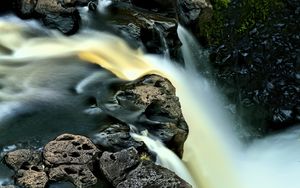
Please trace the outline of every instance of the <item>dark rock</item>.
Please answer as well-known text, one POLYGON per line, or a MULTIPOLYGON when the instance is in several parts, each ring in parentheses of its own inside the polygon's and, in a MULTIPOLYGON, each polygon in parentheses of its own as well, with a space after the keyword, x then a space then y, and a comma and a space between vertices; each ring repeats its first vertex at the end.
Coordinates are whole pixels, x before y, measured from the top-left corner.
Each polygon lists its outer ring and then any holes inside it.
POLYGON ((141 160, 137 152, 134 148, 131 148, 115 153, 104 152, 100 160, 100 167, 104 174, 108 179, 114 186, 119 188, 124 187, 134 187, 138 188, 145 187, 191 187, 190 185, 180 178, 173 172, 167 169, 157 165, 156 166, 154 162, 146 160, 141 160))
POLYGON ((50 13, 46 15, 43 19, 43 22, 48 28, 57 29, 63 33, 68 35, 76 33, 78 31, 80 24, 79 25, 80 19, 79 12, 76 10, 75 9, 72 13, 64 14, 58 13, 60 14, 54 13, 50 13))
POLYGON ((93 143, 87 138, 83 136, 67 134, 62 134, 64 135, 59 136, 54 140, 48 143, 45 147, 43 153, 44 158, 46 162, 52 165, 69 164, 86 164, 90 162, 95 154, 99 151, 93 143))
POLYGON ((159 13, 148 11, 134 7, 129 3, 125 3, 115 2, 110 6, 109 10, 110 14, 109 21, 115 28, 123 31, 120 33, 126 33, 130 38, 143 44, 143 47, 150 53, 162 54, 165 53, 173 57, 177 56, 178 50, 180 46, 180 42, 177 35, 177 21, 175 17, 166 15, 162 13, 159 13))
POLYGON ((133 147, 140 151, 145 150, 146 147, 143 142, 139 142, 134 140, 131 136, 129 132, 130 132, 130 128, 125 124, 120 123, 116 123, 116 124, 109 125, 108 127, 101 131, 100 132, 100 133, 95 135, 93 139, 93 142, 104 151, 116 152, 129 147, 133 147))
POLYGON ((21 149, 11 152, 9 152, 4 158, 6 164, 16 171, 21 170, 19 169, 25 170, 33 168, 33 169, 37 169, 41 168, 40 165, 42 160, 41 158, 41 154, 38 152, 33 151, 26 149, 21 149))
POLYGON ((188 128, 181 111, 181 107, 178 99, 175 95, 175 89, 168 80, 156 75, 150 75, 117 87, 115 95, 105 96, 101 96, 101 100, 106 99, 103 101, 99 101, 100 105, 112 116, 121 121, 128 124, 135 125, 135 128, 140 131, 147 129, 150 134, 158 138, 169 148, 174 151, 177 155, 181 157, 183 152, 183 145, 188 133, 188 128))
POLYGON ((187 188, 191 188, 192 186, 180 178, 173 172, 169 170, 158 165, 155 165, 153 162, 149 161, 142 161, 139 165, 138 167, 133 170, 127 175, 126 180, 120 183, 115 187, 120 188, 137 188, 158 187, 165 188, 174 187, 187 188))
POLYGON ((92 1, 95 6, 97 5, 96 1, 90 0, 14 0, 12 4, 13 9, 16 13, 18 15, 22 18, 34 18, 41 19, 46 26, 53 29, 57 29, 65 34, 73 34, 79 29, 80 23, 80 16, 78 10, 75 8, 78 6, 87 6, 92 1))
POLYGON ((180 23, 186 26, 190 26, 190 25, 195 23, 195 21, 199 21, 204 22, 209 20, 212 16, 212 6, 209 0, 177 0, 178 18, 179 16, 180 23))
POLYGON ((19 171, 18 171, 16 180, 18 184, 27 188, 43 188, 45 187, 47 182, 48 182, 48 178, 46 173, 42 171, 30 170, 21 170, 19 171))
MULTIPOLYGON (((218 10, 219 17, 226 20, 224 23, 228 23, 232 22, 237 24, 230 26, 222 26, 222 35, 213 39, 220 42, 213 47, 213 52, 211 57, 214 67, 214 71, 220 86, 231 102, 237 106, 237 116, 241 117, 246 124, 250 125, 249 128, 254 135, 262 135, 298 124, 297 113, 295 109, 300 105, 299 94, 297 90, 299 84, 295 76, 299 70, 297 66, 297 54, 299 54, 300 42, 297 36, 299 32, 299 19, 295 12, 300 5, 299 1, 280 1, 277 8, 273 7, 264 20, 253 20, 253 24, 244 31, 236 32, 236 27, 243 21, 243 17, 238 15, 246 14, 240 10, 250 11, 252 6, 245 8, 246 1, 239 0, 235 0, 228 4, 228 9, 218 10), (223 47, 219 49, 221 43, 223 47), (259 108, 260 113, 256 113, 259 108)), ((277 3, 274 3, 267 6, 273 6, 277 3)))
POLYGON ((139 164, 139 159, 137 150, 133 148, 129 148, 129 149, 121 151, 116 153, 104 152, 100 159, 100 168, 109 181, 115 186, 116 186, 122 181, 125 179, 128 172, 129 171, 134 168, 139 164))
POLYGON ((13 7, 17 14, 24 18, 26 18, 32 16, 33 16, 34 12, 35 12, 34 10, 36 6, 38 0, 16 0, 14 1, 13 2, 13 7))
POLYGON ((88 167, 87 165, 60 165, 60 166, 52 168, 49 171, 49 180, 56 181, 69 181, 73 183, 76 187, 88 187, 96 184, 97 183, 97 179, 88 167))

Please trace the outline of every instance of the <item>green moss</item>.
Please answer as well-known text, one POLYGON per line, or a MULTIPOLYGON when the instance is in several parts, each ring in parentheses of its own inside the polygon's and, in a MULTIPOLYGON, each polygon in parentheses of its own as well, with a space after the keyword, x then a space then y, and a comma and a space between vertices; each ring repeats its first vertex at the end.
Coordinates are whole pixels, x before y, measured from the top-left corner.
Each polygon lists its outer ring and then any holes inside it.
POLYGON ((266 21, 272 12, 282 8, 283 4, 282 0, 246 0, 242 2, 241 6, 240 21, 238 25, 237 32, 242 34, 248 31, 258 22, 262 22, 262 23, 266 21))
POLYGON ((254 26, 258 22, 262 23, 266 23, 272 12, 279 10, 284 6, 284 0, 239 0, 235 7, 231 7, 230 0, 212 0, 213 10, 213 15, 211 20, 200 24, 200 35, 206 39, 209 45, 219 45, 226 38, 237 38, 249 32, 254 26), (229 23, 235 23, 232 25, 228 26, 229 23))
POLYGON ((219 10, 225 8, 227 8, 230 2, 230 0, 212 0, 212 3, 214 7, 214 9, 219 10))
POLYGON ((212 1, 213 7, 213 12, 212 19, 213 20, 202 23, 201 22, 200 35, 204 36, 209 44, 215 43, 219 43, 221 38, 223 38, 224 23, 225 19, 225 15, 223 14, 223 10, 227 9, 228 6, 230 2, 230 0, 214 0, 212 1))

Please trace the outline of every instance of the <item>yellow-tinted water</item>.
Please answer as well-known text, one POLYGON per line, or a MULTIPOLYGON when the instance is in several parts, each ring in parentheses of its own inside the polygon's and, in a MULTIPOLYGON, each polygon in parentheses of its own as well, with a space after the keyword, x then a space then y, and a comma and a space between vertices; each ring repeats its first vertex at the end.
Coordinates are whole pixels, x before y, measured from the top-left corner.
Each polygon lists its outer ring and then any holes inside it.
MULTIPOLYGON (((97 64, 102 67, 109 70, 117 76, 126 80, 134 80, 146 74, 158 74, 169 79, 176 88, 176 93, 180 100, 184 116, 190 128, 190 132, 185 145, 184 160, 198 187, 211 188, 243 188, 238 182, 239 179, 235 173, 233 162, 225 145, 218 134, 217 126, 210 120, 205 108, 198 99, 207 97, 200 94, 193 83, 198 82, 200 78, 193 75, 188 72, 181 67, 175 66, 172 62, 159 57, 145 55, 140 51, 129 48, 123 40, 108 34, 91 32, 71 37, 58 36, 26 38, 25 30, 9 23, 2 22, 0 25, 0 41, 2 45, 13 51, 13 54, 0 55, 0 60, 19 59, 33 60, 65 56, 77 56, 84 61, 97 64), (8 38, 14 42, 7 41, 8 38)), ((159 155, 167 155, 167 153, 159 153, 159 155)))

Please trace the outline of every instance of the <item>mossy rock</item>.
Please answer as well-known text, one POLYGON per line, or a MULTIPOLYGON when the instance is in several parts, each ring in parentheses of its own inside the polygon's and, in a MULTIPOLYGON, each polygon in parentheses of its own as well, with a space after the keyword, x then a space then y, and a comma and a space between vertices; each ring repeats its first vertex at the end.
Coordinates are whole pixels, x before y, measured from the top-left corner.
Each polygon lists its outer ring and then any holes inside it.
POLYGON ((202 42, 206 43, 209 45, 220 45, 226 38, 230 38, 234 40, 238 40, 242 36, 246 34, 253 28, 256 23, 266 23, 272 12, 276 12, 285 6, 285 0, 262 0, 258 1, 254 0, 212 0, 213 10, 212 19, 206 21, 200 20, 199 28, 196 35, 202 39, 202 42))

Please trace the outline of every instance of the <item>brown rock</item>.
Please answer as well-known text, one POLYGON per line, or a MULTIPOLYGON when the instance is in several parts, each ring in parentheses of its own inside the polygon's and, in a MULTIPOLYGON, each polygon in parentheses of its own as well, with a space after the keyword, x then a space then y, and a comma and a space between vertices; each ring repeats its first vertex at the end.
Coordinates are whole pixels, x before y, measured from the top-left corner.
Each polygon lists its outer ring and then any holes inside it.
POLYGON ((47 182, 48 182, 48 178, 46 173, 42 171, 28 170, 21 170, 19 171, 18 171, 16 180, 18 184, 27 188, 43 188, 45 187, 47 182))
MULTIPOLYGON (((182 157, 183 151, 183 145, 187 137, 188 133, 188 127, 184 119, 178 97, 176 97, 175 93, 175 89, 170 82, 166 79, 156 75, 150 75, 137 80, 126 85, 123 89, 125 94, 130 94, 131 100, 135 101, 134 103, 144 110, 144 114, 145 128, 153 135, 161 139, 167 147, 174 151, 178 156, 182 157)), ((118 95, 115 97, 118 98, 118 95)))
POLYGON ((33 151, 26 149, 21 149, 11 152, 9 152, 4 158, 5 161, 7 165, 8 165, 16 171, 20 170, 21 169, 28 169, 33 168, 37 169, 42 167, 40 165, 42 160, 41 158, 41 154, 38 152, 33 151))
POLYGON ((49 174, 49 179, 53 181, 69 181, 73 183, 76 187, 80 187, 80 188, 84 187, 88 187, 96 184, 97 183, 97 179, 91 171, 87 166, 88 165, 61 165, 57 167, 55 167, 50 169, 49 174))
POLYGON ((85 164, 89 163, 95 154, 99 151, 93 143, 87 138, 83 136, 67 134, 62 134, 64 135, 59 136, 54 140, 50 142, 46 145, 44 149, 43 154, 45 161, 51 165, 70 164, 85 164))

